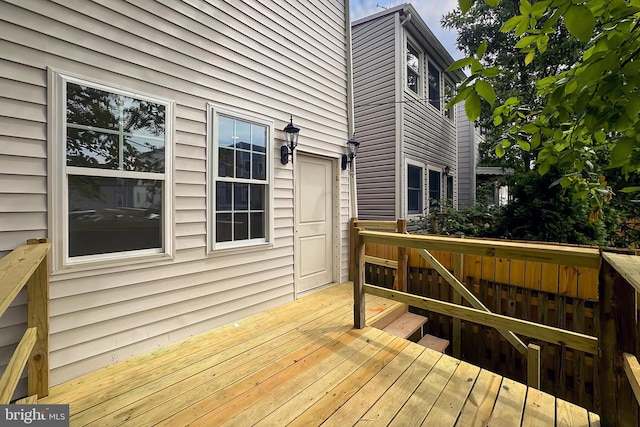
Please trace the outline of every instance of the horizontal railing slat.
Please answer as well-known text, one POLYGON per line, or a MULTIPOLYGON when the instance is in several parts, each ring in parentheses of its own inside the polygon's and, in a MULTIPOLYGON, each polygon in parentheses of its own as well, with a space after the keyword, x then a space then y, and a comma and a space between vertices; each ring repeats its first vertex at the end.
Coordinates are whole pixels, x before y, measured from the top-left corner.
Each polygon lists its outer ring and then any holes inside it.
POLYGON ((365 255, 365 262, 367 263, 394 268, 398 269, 398 261, 392 260, 390 260, 383 258, 367 255, 365 255))
POLYGON ((396 246, 476 255, 547 263, 599 269, 601 261, 600 249, 568 246, 514 242, 492 241, 469 238, 462 239, 450 237, 425 235, 404 234, 364 230, 359 232, 366 243, 376 243, 396 246))
POLYGON ((433 299, 409 294, 371 285, 364 284, 364 292, 427 310, 499 329, 506 329, 519 334, 551 343, 564 345, 567 347, 593 354, 598 354, 598 338, 587 335, 510 317, 433 299))
POLYGON ((31 327, 26 330, 7 366, 0 380, 0 404, 8 404, 15 390, 21 375, 26 365, 36 341, 36 334, 37 332, 35 327, 31 327))
POLYGON ((397 221, 385 221, 363 220, 357 220, 353 223, 355 227, 371 228, 375 229, 379 229, 396 230, 397 228, 397 221))
POLYGON ((41 262, 47 254, 50 248, 50 243, 41 243, 36 245, 24 245, 17 248, 0 260, 0 315, 1 317, 31 276, 41 262))

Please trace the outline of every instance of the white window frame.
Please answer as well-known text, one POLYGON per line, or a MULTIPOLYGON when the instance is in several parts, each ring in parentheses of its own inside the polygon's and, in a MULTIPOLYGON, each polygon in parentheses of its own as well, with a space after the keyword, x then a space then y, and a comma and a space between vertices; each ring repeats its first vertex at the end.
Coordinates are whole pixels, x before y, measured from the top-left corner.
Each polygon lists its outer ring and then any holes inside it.
POLYGON ((425 214, 425 209, 428 208, 425 197, 426 184, 425 173, 427 169, 424 163, 407 158, 405 161, 404 173, 405 175, 404 183, 405 182, 404 190, 405 202, 405 209, 407 218, 411 218, 420 216, 425 214), (420 212, 416 213, 409 213, 409 200, 408 193, 409 189, 408 180, 408 170, 409 166, 419 167, 422 171, 421 183, 422 189, 422 208, 420 212))
MULTIPOLYGON (((245 112, 208 102, 207 109, 207 185, 208 189, 207 218, 207 231, 208 253, 211 254, 236 250, 244 250, 253 248, 260 249, 273 246, 274 237, 274 205, 273 200, 274 160, 274 121, 269 119, 252 115, 245 112), (265 197, 266 206, 265 211, 266 218, 265 231, 265 238, 240 240, 225 242, 216 242, 216 183, 218 179, 218 120, 220 115, 255 123, 267 127, 266 148, 265 152, 267 165, 266 166, 267 177, 266 181, 256 181, 267 186, 265 197)), ((237 182, 237 178, 225 178, 224 181, 237 182)), ((251 180, 243 180, 243 182, 251 182, 251 180)))
POLYGON ((425 56, 424 53, 412 39, 407 35, 404 46, 404 54, 403 58, 404 70, 404 82, 403 82, 405 91, 415 97, 422 98, 425 92, 424 71, 424 60, 425 56), (409 44, 418 54, 418 77, 417 92, 413 91, 408 84, 408 70, 407 55, 409 48, 409 44))
POLYGON ((75 74, 48 68, 48 104, 49 108, 48 121, 48 138, 49 142, 48 155, 49 181, 48 185, 49 199, 49 236, 53 246, 52 255, 52 272, 70 269, 79 270, 106 266, 127 264, 162 259, 172 259, 174 255, 173 176, 174 112, 174 101, 75 74), (66 91, 67 83, 73 83, 158 104, 165 106, 165 154, 164 173, 148 173, 144 172, 86 168, 66 165, 66 91), (162 247, 158 248, 69 257, 69 213, 68 174, 81 174, 87 176, 164 180, 162 204, 162 247))

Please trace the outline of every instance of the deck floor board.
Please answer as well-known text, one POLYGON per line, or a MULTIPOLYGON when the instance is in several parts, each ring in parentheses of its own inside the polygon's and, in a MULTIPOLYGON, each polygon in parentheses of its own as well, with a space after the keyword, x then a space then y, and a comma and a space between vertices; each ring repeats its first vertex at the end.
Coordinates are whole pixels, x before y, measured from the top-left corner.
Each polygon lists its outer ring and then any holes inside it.
MULTIPOLYGON (((70 403, 71 426, 146 426, 217 425, 240 426, 347 426, 426 425, 454 426, 517 425, 519 420, 524 425, 597 425, 599 417, 579 407, 474 366, 371 327, 360 330, 353 329, 353 306, 351 285, 343 283, 309 294, 296 301, 99 370, 52 388, 50 395, 39 403, 70 403)), ((397 303, 378 297, 366 295, 366 319, 377 319, 396 309, 397 303)))

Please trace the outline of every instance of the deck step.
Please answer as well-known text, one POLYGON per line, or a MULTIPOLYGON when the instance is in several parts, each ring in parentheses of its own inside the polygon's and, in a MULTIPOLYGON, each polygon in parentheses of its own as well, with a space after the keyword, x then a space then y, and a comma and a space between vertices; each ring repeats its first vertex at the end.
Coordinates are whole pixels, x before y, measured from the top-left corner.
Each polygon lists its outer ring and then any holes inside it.
POLYGON ((398 303, 394 305, 372 317, 369 320, 369 324, 373 327, 384 330, 387 326, 408 312, 408 304, 398 303))
POLYGON ((428 348, 435 350, 439 352, 444 353, 449 344, 449 341, 432 335, 426 334, 416 343, 428 348))
POLYGON ((392 322, 387 326, 383 330, 389 333, 405 339, 407 339, 422 327, 427 322, 428 318, 412 313, 408 312, 403 314, 397 319, 392 322))

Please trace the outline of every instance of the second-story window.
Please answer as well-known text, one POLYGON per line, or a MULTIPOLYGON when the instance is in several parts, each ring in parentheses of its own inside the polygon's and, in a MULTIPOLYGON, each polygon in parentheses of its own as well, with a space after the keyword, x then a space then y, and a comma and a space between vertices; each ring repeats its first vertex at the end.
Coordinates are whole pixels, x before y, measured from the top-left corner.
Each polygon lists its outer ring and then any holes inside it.
POLYGON ((415 93, 419 95, 420 79, 420 53, 409 43, 407 43, 407 87, 415 93))
POLYGON ((440 71, 429 61, 428 68, 428 86, 429 84, 428 93, 429 101, 433 106, 439 110, 441 109, 441 94, 440 71))
POLYGON ((444 93, 445 113, 446 117, 447 117, 452 120, 454 119, 454 113, 455 105, 450 108, 446 108, 446 103, 447 103, 453 99, 455 92, 454 88, 450 83, 446 82, 445 81, 444 88, 444 93))

